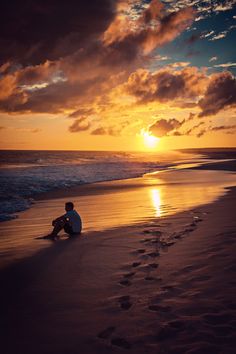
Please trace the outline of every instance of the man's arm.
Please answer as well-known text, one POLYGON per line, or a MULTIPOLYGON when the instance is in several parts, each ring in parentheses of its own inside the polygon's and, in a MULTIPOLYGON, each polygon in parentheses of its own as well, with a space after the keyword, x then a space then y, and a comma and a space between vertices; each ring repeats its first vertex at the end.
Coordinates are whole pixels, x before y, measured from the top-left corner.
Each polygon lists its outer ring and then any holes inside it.
POLYGON ((63 215, 53 220, 52 224, 54 227, 55 223, 63 221, 65 222, 66 220, 66 214, 63 215))

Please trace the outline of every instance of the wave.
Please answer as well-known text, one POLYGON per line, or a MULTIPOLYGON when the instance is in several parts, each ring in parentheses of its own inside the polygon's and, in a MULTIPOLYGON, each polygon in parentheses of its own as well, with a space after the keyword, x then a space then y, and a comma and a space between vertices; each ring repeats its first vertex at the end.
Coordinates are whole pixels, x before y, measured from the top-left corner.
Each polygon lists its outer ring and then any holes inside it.
POLYGON ((170 166, 174 166, 181 161, 185 162, 194 156, 176 152, 165 154, 149 153, 116 152, 54 151, 2 151, 0 159, 1 174, 0 175, 0 221, 8 220, 16 217, 16 213, 30 207, 33 202, 33 197, 39 194, 57 189, 63 189, 78 185, 97 182, 140 177, 146 173, 153 172, 170 166))

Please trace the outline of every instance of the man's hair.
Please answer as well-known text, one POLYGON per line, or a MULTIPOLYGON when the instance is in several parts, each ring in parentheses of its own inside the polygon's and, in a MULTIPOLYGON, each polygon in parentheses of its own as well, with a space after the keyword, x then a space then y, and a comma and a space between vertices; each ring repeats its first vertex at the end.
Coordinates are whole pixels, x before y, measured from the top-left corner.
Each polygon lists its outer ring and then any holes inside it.
POLYGON ((71 202, 66 202, 66 206, 72 209, 74 208, 74 204, 71 202))

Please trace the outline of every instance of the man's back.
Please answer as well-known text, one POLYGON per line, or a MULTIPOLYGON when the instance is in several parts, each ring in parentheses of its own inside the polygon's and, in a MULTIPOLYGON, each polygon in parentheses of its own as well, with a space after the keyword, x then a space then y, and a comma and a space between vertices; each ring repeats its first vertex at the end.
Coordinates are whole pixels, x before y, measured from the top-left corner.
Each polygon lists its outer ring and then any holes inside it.
POLYGON ((80 233, 82 229, 82 223, 80 215, 75 211, 77 210, 69 210, 65 215, 65 217, 69 219, 69 223, 75 233, 80 233))

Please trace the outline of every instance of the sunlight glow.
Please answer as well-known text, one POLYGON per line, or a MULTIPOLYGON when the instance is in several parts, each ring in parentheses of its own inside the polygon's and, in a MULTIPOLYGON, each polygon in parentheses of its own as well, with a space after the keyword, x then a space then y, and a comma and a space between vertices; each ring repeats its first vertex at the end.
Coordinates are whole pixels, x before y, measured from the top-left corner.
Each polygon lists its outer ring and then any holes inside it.
POLYGON ((155 210, 155 216, 157 217, 161 217, 163 213, 161 206, 162 203, 161 198, 161 192, 160 190, 156 188, 152 188, 150 191, 152 202, 153 205, 155 210))
POLYGON ((145 146, 150 149, 154 149, 157 145, 160 140, 161 139, 150 134, 150 132, 144 129, 141 129, 141 130, 140 134, 143 139, 144 143, 145 146))

